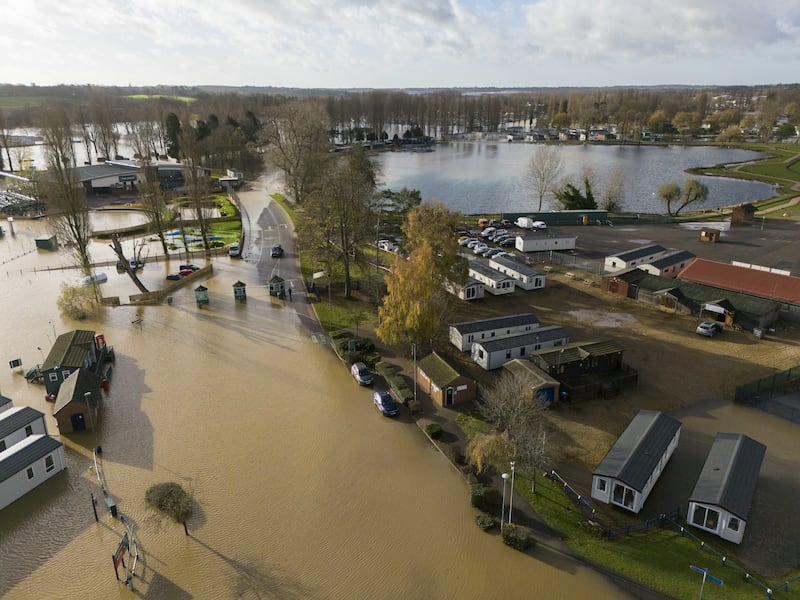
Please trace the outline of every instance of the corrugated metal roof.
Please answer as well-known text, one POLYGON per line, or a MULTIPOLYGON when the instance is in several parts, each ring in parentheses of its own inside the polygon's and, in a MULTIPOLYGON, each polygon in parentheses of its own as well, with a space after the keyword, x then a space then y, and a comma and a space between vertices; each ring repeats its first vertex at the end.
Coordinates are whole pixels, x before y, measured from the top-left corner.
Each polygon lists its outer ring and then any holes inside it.
POLYGON ((492 256, 489 261, 489 265, 492 266, 492 262, 514 271, 524 276, 533 277, 540 275, 541 273, 537 270, 523 263, 504 257, 497 258, 492 256))
POLYGON ((677 264, 683 261, 689 261, 695 258, 695 255, 691 252, 683 250, 685 251, 681 251, 675 252, 659 258, 649 263, 651 265, 659 269, 663 269, 677 264))
POLYGON ((4 438, 12 433, 21 429, 27 425, 43 417, 43 413, 29 406, 22 406, 18 407, 13 407, 1 413, 0 414, 0 439, 4 438))
POLYGON ((0 483, 19 472, 33 463, 62 446, 61 442, 53 438, 46 435, 33 435, 18 443, 3 452, 0 452, 0 483))
POLYGON ((48 370, 57 367, 70 367, 75 368, 83 366, 86 354, 94 343, 95 332, 86 330, 76 330, 59 335, 43 363, 42 370, 48 370))
POLYGON ((800 278, 703 259, 697 258, 677 275, 679 279, 728 290, 793 304, 800 304, 800 278))
POLYGON ((667 250, 658 244, 646 246, 636 248, 609 256, 618 258, 624 262, 629 262, 646 256, 650 254, 658 253, 662 253, 667 250))
POLYGON ((763 444, 742 434, 728 433, 718 433, 710 451, 689 501, 718 506, 744 520, 747 519, 766 448, 763 444))
POLYGON ((500 282, 506 280, 514 282, 512 277, 501 273, 495 269, 492 268, 487 264, 474 260, 469 262, 468 269, 480 274, 496 282, 500 282))
POLYGON ((92 165, 80 166, 76 169, 78 178, 80 182, 90 181, 107 177, 112 177, 122 175, 138 174, 139 168, 135 166, 124 166, 117 162, 113 163, 103 163, 92 165))
POLYGON ((561 326, 554 325, 539 328, 531 332, 519 335, 501 338, 494 338, 483 340, 476 340, 474 343, 479 345, 488 352, 493 352, 505 349, 518 348, 537 343, 542 343, 564 338, 568 338, 568 330, 561 326))
POLYGON ((633 489, 641 492, 674 436, 681 426, 680 421, 659 411, 641 410, 634 418, 594 471, 595 475, 617 479, 633 489))
POLYGON ((418 361, 417 365, 419 369, 426 374, 437 387, 442 388, 458 378, 461 375, 437 353, 434 352, 418 361))
POLYGON ((450 326, 463 335, 464 334, 503 328, 528 325, 537 326, 540 322, 538 318, 532 313, 522 313, 513 315, 497 317, 474 321, 457 323, 450 326))

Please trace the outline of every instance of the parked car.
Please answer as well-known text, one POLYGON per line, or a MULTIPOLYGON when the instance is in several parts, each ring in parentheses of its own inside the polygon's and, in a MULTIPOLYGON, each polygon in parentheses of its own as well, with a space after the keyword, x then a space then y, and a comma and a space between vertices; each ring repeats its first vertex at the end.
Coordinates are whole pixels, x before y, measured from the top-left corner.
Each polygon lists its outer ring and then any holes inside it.
POLYGON ((178 273, 181 277, 185 277, 193 274, 195 271, 189 268, 184 268, 186 269, 180 269, 178 273))
POLYGON ((472 249, 473 253, 477 255, 489 249, 488 245, 484 243, 479 243, 475 245, 474 245, 472 249))
POLYGON ((474 248, 476 245, 482 243, 479 239, 473 239, 468 242, 467 241, 466 247, 470 249, 474 248))
POLYGON ((173 280, 171 281, 179 280, 183 277, 178 273, 171 273, 173 274, 168 274, 166 277, 167 280, 173 280))
POLYGON ((105 272, 101 272, 85 277, 80 280, 80 285, 90 285, 94 283, 105 283, 107 280, 107 276, 105 272))
POLYGON ((498 244, 501 246, 504 247, 515 247, 516 241, 516 237, 508 237, 498 244))
POLYGON ((547 229, 547 224, 543 221, 538 221, 538 220, 532 222, 532 228, 535 229, 547 229))
POLYGON ((512 221, 511 221, 507 219, 501 219, 501 221, 500 222, 502 227, 507 228, 512 226, 513 225, 512 221))
POLYGON ((190 271, 194 272, 200 269, 201 268, 196 265, 192 264, 183 264, 179 266, 179 271, 189 270, 190 271))
POLYGON ((720 323, 707 321, 698 325, 695 331, 696 334, 702 335, 708 337, 712 337, 718 333, 720 333, 723 331, 723 327, 720 323))
POLYGON ((502 251, 498 248, 490 248, 489 250, 484 253, 483 254, 484 257, 490 258, 500 253, 502 251))
POLYGON ((501 252, 495 255, 496 258, 508 258, 512 260, 516 260, 516 255, 512 253, 508 252, 501 252))
POLYGON ((490 226, 486 228, 481 232, 480 236, 485 239, 490 237, 496 232, 496 228, 490 226))
POLYGON ((505 235, 499 236, 495 236, 495 237, 492 241, 496 244, 501 244, 506 240, 510 238, 514 239, 512 238, 515 236, 511 236, 506 234, 505 235))
POLYGON ((497 229, 491 239, 495 239, 500 236, 507 235, 508 233, 509 232, 505 229, 497 229))
POLYGON ((236 244, 232 244, 229 248, 229 256, 234 258, 239 257, 240 257, 240 250, 238 245, 236 244))
POLYGON ((283 255, 284 251, 281 245, 279 244, 274 244, 271 249, 271 257, 276 258, 280 257, 283 255))
POLYGON ((475 242, 476 244, 479 240, 477 238, 473 237, 468 237, 459 241, 460 246, 465 247, 467 247, 470 242, 475 242))
POLYGON ((368 367, 362 362, 356 362, 351 367, 351 374, 360 385, 371 385, 373 382, 373 376, 368 367))
POLYGON ((374 404, 383 415, 388 417, 395 416, 399 413, 399 408, 397 404, 387 391, 375 391, 373 395, 373 400, 374 404))

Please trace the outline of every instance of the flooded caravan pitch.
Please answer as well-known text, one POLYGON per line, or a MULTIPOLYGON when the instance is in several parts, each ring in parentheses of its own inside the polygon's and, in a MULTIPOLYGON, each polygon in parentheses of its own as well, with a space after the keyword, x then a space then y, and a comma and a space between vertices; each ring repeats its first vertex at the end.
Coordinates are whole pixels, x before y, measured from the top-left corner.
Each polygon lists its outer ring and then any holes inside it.
MULTIPOLYGON (((0 239, 0 347, 3 357, 21 357, 27 367, 42 360, 37 346, 46 354, 54 334, 81 327, 105 333, 117 356, 110 393, 105 396, 98 432, 66 436, 69 469, 0 513, 0 597, 146 598, 626 598, 625 594, 599 575, 540 547, 533 558, 510 549, 475 525, 463 481, 411 423, 382 418, 371 405, 370 391, 358 387, 328 349, 313 342, 290 305, 271 302, 257 279, 254 263, 217 258, 212 276, 202 282, 209 289, 211 304, 199 310, 195 305, 192 285, 177 290, 170 306, 108 308, 88 323, 63 321, 55 305, 61 281, 72 276, 68 271, 33 272, 66 260, 51 253, 30 251, 40 223, 19 221, 16 237, 0 239), (91 449, 101 444, 107 486, 121 513, 136 529, 142 554, 132 592, 115 580, 111 558, 124 527, 107 515, 92 466, 91 449), (144 493, 151 484, 175 480, 195 495, 189 538, 180 525, 160 520, 145 506, 144 493), (232 283, 247 282, 248 304, 233 303, 232 283), (91 494, 100 498, 100 524, 93 522, 91 494)), ((30 405, 50 415, 42 386, 27 384, 20 373, 0 370, 0 390, 18 405, 30 405)), ((110 268, 109 287, 134 291, 110 268)), ((144 270, 157 269, 154 280, 162 277, 162 265, 147 265, 144 270)), ((48 415, 49 432, 58 435, 54 419, 48 415)), ((98 260, 105 250, 97 244, 98 260)))

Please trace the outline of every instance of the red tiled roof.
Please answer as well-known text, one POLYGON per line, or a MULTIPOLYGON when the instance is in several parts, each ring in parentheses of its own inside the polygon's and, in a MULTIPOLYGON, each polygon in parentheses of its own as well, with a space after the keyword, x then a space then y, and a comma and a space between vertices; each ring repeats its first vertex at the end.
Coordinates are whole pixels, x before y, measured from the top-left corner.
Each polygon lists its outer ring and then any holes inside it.
POLYGON ((800 304, 800 278, 703 259, 697 258, 678 274, 678 279, 760 297, 793 304, 800 304))

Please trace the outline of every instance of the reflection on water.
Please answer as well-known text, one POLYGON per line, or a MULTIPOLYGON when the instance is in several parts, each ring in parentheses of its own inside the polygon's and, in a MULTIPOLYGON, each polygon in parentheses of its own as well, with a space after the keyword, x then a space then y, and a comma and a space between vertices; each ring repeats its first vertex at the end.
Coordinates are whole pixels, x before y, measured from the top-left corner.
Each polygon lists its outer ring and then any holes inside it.
MULTIPOLYGON (((389 152, 381 154, 376 158, 385 186, 395 190, 405 187, 420 190, 424 200, 440 199, 452 209, 468 214, 487 212, 529 212, 538 209, 538 201, 526 173, 528 165, 539 145, 519 143, 454 142, 435 146, 435 151, 427 153, 389 152)), ((594 195, 600 205, 609 179, 617 168, 621 169, 624 180, 624 196, 619 206, 624 210, 634 212, 664 213, 664 205, 658 197, 658 189, 664 183, 675 182, 681 183, 691 176, 684 171, 688 168, 753 160, 761 156, 754 152, 713 147, 661 147, 571 145, 561 147, 564 169, 562 175, 581 183, 585 168, 591 169, 595 178, 594 195)), ((764 183, 714 177, 699 177, 709 189, 708 199, 701 207, 712 208, 767 198, 774 195, 774 187, 764 183)), ((542 210, 559 210, 563 207, 553 199, 546 198, 542 210)))
MULTIPOLYGON (((16 238, 0 241, 0 308, 0 349, 4 357, 21 357, 26 367, 42 360, 36 347, 49 348, 54 334, 77 328, 102 330, 118 357, 96 438, 90 432, 66 437, 68 471, 0 513, 0 595, 10 598, 51 597, 134 597, 115 580, 110 557, 123 532, 122 526, 102 511, 100 524, 94 523, 89 494, 101 497, 90 459, 93 446, 103 446, 103 473, 122 514, 137 531, 143 553, 135 587, 140 595, 153 598, 588 598, 626 597, 595 573, 538 549, 534 559, 510 549, 475 526, 463 481, 410 423, 382 418, 371 406, 370 391, 358 387, 326 348, 310 341, 291 306, 271 302, 249 262, 220 259, 205 282, 212 302, 201 310, 195 306, 192 285, 176 290, 171 306, 109 308, 91 321, 78 323, 63 319, 54 305, 63 272, 39 270, 64 258, 37 250, 11 259, 36 237, 40 222, 24 222, 16 238), (196 502, 187 538, 179 525, 159 520, 144 504, 144 493, 151 484, 174 480, 193 492, 196 502), (239 279, 248 284, 248 304, 234 303, 231 285, 239 279)), ((0 371, 0 390, 19 404, 28 404, 50 415, 42 387, 27 384, 19 371, 0 371)), ((48 416, 49 432, 57 433, 54 419, 48 416)), ((144 273, 164 267, 147 264, 144 273)))

